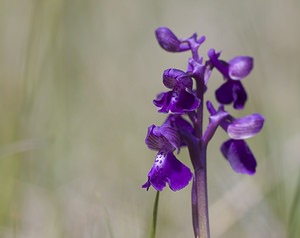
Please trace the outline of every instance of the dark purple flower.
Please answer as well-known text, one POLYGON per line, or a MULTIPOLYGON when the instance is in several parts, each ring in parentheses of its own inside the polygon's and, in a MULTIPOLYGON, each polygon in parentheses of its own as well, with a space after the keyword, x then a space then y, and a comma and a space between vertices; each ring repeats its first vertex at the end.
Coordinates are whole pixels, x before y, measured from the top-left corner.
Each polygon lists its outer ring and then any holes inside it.
POLYGON ((229 140, 223 143, 221 147, 221 151, 223 155, 230 164, 232 168, 235 172, 247 174, 252 175, 255 173, 257 164, 255 158, 247 144, 244 140, 237 140, 229 139, 229 140))
POLYGON ((179 117, 174 116, 170 116, 163 125, 159 127, 154 125, 150 126, 145 140, 146 145, 151 149, 158 151, 155 161, 148 175, 148 181, 142 187, 149 189, 150 185, 151 185, 156 189, 160 191, 166 186, 166 183, 168 183, 171 189, 174 191, 184 188, 188 183, 192 177, 192 173, 189 171, 191 170, 178 160, 176 158, 173 154, 174 149, 179 151, 180 147, 183 143, 179 134, 177 131, 177 127, 182 126, 188 128, 187 122, 183 119, 179 117))
POLYGON ((216 97, 219 103, 224 104, 229 104, 233 103, 233 107, 236 109, 243 109, 245 103, 247 99, 247 94, 240 80, 248 76, 251 71, 253 67, 253 58, 246 56, 239 56, 232 59, 228 62, 223 61, 218 59, 220 52, 216 54, 214 49, 209 49, 208 55, 210 59, 210 63, 222 74, 226 82, 222 85, 216 90, 216 97))
POLYGON ((192 164, 194 169, 200 169, 205 158, 203 152, 203 159, 201 150, 205 150, 219 126, 227 133, 230 139, 224 142, 221 147, 221 152, 234 170, 239 173, 254 174, 256 167, 256 160, 244 139, 252 137, 261 131, 264 124, 264 118, 258 113, 235 119, 224 109, 224 105, 233 104, 234 109, 243 109, 247 99, 247 94, 242 84, 242 80, 249 75, 253 68, 253 58, 246 56, 237 56, 228 61, 219 59, 221 53, 211 49, 207 52, 209 59, 205 61, 202 56, 198 54, 198 49, 205 40, 204 35, 198 39, 196 34, 184 39, 180 39, 169 29, 165 27, 159 27, 155 32, 158 43, 165 50, 169 52, 177 52, 190 51, 192 55, 189 59, 186 72, 173 68, 165 70, 162 77, 164 86, 170 91, 159 93, 153 102, 161 113, 170 113, 165 122, 160 126, 153 125, 149 127, 145 142, 150 149, 158 151, 154 164, 148 174, 148 181, 142 186, 148 190, 150 186, 161 192, 167 183, 174 192, 187 186, 192 177, 191 170, 174 156, 174 151, 180 152, 180 148, 187 145, 189 150, 192 164), (214 68, 222 74, 224 81, 220 87, 215 91, 216 98, 220 105, 217 111, 209 100, 207 102, 207 108, 210 114, 207 128, 203 131, 203 107, 200 103, 204 104, 204 95, 207 91, 208 81, 214 68), (190 123, 181 116, 186 115, 190 118, 190 123), (193 89, 193 79, 197 86, 193 89))
POLYGON ((164 85, 173 90, 171 91, 165 92, 158 95, 156 99, 152 102, 159 108, 159 112, 166 113, 182 114, 186 112, 195 110, 198 106, 200 102, 198 98, 194 94, 192 90, 192 83, 193 85, 192 79, 189 75, 184 72, 180 70, 174 69, 169 69, 164 71, 163 77, 163 81, 164 85))
POLYGON ((159 151, 154 162, 153 166, 148 174, 148 179, 146 183, 142 187, 148 190, 151 185, 158 191, 162 191, 167 182, 172 191, 176 191, 181 189, 187 186, 193 175, 192 174, 189 168, 182 163, 174 156, 172 152, 166 151, 159 151))
MULTIPOLYGON (((220 125, 224 131, 225 130, 231 139, 230 139, 223 143, 221 147, 221 151, 223 155, 230 164, 234 171, 241 173, 245 173, 251 175, 255 173, 256 163, 255 158, 247 144, 243 139, 246 139, 254 136, 260 132, 264 124, 264 118, 260 114, 256 113, 239 118, 236 119, 227 113, 227 116, 220 121, 220 125)), ((207 105, 208 110, 212 117, 216 115, 221 115, 226 112, 223 105, 219 107, 218 111, 214 108, 212 103, 208 100, 207 105)))

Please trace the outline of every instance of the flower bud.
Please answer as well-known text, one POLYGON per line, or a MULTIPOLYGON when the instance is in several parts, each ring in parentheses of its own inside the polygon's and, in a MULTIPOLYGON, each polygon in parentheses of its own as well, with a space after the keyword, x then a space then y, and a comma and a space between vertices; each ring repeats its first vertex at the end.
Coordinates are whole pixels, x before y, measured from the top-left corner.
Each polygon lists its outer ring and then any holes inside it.
POLYGON ((165 50, 169 52, 179 52, 188 50, 191 48, 186 44, 182 44, 182 43, 171 30, 165 27, 159 27, 161 28, 157 28, 155 32, 157 40, 160 46, 165 50))

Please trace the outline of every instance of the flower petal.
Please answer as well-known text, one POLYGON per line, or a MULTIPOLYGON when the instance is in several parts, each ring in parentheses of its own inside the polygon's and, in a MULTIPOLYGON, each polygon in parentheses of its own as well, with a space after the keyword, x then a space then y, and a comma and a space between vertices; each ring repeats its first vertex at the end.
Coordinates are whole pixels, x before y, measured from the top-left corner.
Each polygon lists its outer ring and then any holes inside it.
POLYGON ((255 114, 248 115, 244 117, 236 119, 227 127, 227 132, 230 138, 235 139, 246 139, 252 137, 261 131, 262 128, 264 123, 264 118, 259 114, 255 113, 255 114))
POLYGON ((182 163, 174 156, 172 152, 164 152, 160 151, 157 155, 153 166, 148 174, 148 180, 142 187, 148 190, 151 185, 158 191, 162 191, 168 182, 170 189, 176 191, 181 189, 187 186, 189 182, 192 178, 192 174, 189 168, 182 163))
POLYGON ((229 77, 233 80, 240 80, 244 78, 249 75, 249 74, 253 68, 253 59, 252 57, 244 56, 239 56, 234 58, 229 61, 229 77))
POLYGON ((230 139, 222 144, 221 149, 221 151, 223 155, 230 164, 233 170, 238 173, 242 173, 252 175, 255 173, 257 163, 256 162, 255 158, 247 144, 244 140, 236 140, 230 139))

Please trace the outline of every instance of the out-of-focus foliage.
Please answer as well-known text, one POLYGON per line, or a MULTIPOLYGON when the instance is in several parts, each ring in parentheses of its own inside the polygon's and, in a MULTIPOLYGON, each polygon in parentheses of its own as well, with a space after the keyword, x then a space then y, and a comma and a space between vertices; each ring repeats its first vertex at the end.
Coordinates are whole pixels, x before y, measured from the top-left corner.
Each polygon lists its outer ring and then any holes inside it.
MULTIPOLYGON (((264 132, 249 143, 258 160, 257 174, 252 177, 234 174, 216 147, 224 140, 225 134, 220 131, 217 138, 209 147, 208 170, 211 226, 212 237, 251 237, 264 238, 299 237, 300 210, 299 206, 300 130, 300 69, 299 65, 300 19, 300 2, 291 0, 214 1, 172 0, 161 1, 73 0, 0 0, 0 217, 0 237, 44 238, 57 237, 71 238, 94 237, 128 237, 133 238, 148 237, 151 223, 151 214, 155 193, 152 188, 147 192, 141 188, 156 153, 149 152, 144 144, 147 126, 155 121, 159 125, 165 117, 160 117, 152 103, 155 93, 162 89, 161 76, 163 70, 169 67, 185 68, 186 57, 167 53, 161 50, 155 40, 154 31, 158 26, 168 26, 181 37, 197 32, 206 36, 207 40, 203 46, 203 55, 212 45, 217 49, 224 49, 222 55, 228 59, 236 55, 252 55, 255 59, 255 67, 252 75, 244 81, 251 97, 250 103, 246 105, 250 112, 257 111, 265 116, 266 122, 264 132)), ((158 218, 157 237, 192 237, 190 202, 190 187, 177 193, 165 191, 161 194, 158 218)), ((211 83, 219 84, 222 79, 217 75, 212 75, 211 83)), ((181 156, 189 164, 186 153, 181 156)))

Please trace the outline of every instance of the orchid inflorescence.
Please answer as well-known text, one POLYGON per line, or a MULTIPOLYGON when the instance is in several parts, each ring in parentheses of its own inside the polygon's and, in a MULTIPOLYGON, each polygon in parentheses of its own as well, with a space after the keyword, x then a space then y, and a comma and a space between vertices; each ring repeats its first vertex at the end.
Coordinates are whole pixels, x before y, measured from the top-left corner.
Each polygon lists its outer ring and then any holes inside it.
MULTIPOLYGON (((242 84, 242 80, 248 76, 253 68, 253 58, 248 56, 237 56, 228 61, 220 59, 221 53, 211 48, 208 52, 208 58, 205 62, 202 56, 198 54, 198 49, 205 40, 204 36, 197 38, 197 33, 186 39, 180 39, 169 29, 165 27, 159 27, 155 32, 158 43, 165 50, 173 53, 191 51, 192 55, 189 59, 186 71, 173 68, 165 70, 162 77, 164 86, 170 91, 159 93, 153 102, 158 108, 158 112, 169 114, 161 126, 152 125, 149 127, 145 142, 150 149, 158 151, 153 165, 148 175, 148 180, 142 187, 148 189, 152 186, 158 191, 162 191, 168 183, 171 190, 176 191, 185 188, 193 177, 192 198, 192 208, 196 210, 201 206, 199 196, 203 196, 207 204, 207 194, 201 195, 201 193, 206 193, 206 149, 216 130, 220 126, 230 138, 222 144, 220 150, 235 172, 251 175, 255 173, 257 164, 254 156, 244 139, 252 137, 262 130, 264 119, 260 114, 256 113, 239 118, 235 118, 225 110, 225 105, 232 105, 234 109, 240 110, 244 108, 247 98, 247 94, 242 84), (215 69, 221 74, 224 80, 215 92, 216 101, 220 104, 216 108, 211 101, 204 101, 204 95, 207 91, 211 73, 215 69), (187 146, 194 172, 175 157, 174 152, 179 153, 181 148, 187 146), (203 125, 204 103, 209 113, 209 120, 205 130, 203 130, 203 125), (201 184, 205 184, 202 192, 201 184)), ((201 222, 197 216, 201 216, 197 212, 193 212, 195 236, 199 233, 198 221, 201 227, 201 222)))

